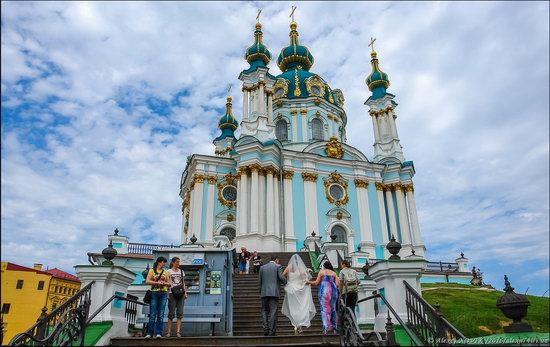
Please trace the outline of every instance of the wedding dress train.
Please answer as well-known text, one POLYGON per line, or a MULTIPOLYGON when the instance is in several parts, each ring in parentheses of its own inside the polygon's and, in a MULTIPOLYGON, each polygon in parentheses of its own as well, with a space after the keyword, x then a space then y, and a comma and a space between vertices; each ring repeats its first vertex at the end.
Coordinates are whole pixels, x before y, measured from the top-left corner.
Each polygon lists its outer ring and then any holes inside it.
POLYGON ((307 284, 308 278, 307 270, 299 255, 293 255, 289 264, 288 280, 285 289, 285 295, 282 308, 282 313, 288 317, 295 329, 301 329, 301 327, 308 327, 311 325, 311 321, 317 312, 312 297, 311 287, 307 284))

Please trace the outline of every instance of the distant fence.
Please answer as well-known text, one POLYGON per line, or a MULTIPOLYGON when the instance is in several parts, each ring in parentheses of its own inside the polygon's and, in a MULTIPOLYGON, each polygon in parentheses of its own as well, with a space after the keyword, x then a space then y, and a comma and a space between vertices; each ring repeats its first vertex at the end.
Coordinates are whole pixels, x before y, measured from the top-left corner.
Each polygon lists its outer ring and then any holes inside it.
POLYGON ((152 254, 153 250, 157 250, 161 248, 172 247, 174 246, 172 245, 148 244, 144 243, 128 243, 128 253, 141 254, 152 254))

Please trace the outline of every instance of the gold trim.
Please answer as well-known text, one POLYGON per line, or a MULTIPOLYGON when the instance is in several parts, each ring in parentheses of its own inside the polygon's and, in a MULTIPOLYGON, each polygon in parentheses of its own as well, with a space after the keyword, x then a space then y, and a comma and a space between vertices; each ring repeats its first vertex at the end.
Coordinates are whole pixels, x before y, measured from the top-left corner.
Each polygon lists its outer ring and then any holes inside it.
POLYGON ((342 146, 338 141, 337 137, 333 136, 332 136, 325 146, 325 152, 329 158, 330 157, 340 159, 343 157, 344 153, 343 147, 342 146))
POLYGON ((215 184, 217 181, 217 177, 215 176, 208 176, 207 179, 209 184, 215 184))
POLYGON ((255 173, 257 173, 261 170, 261 166, 260 165, 255 163, 256 164, 253 164, 249 166, 251 173, 257 172, 255 173))
MULTIPOLYGON (((237 200, 233 201, 228 201, 224 198, 222 193, 223 189, 229 186, 234 187, 237 191, 237 175, 233 175, 232 173, 229 173, 224 176, 224 178, 221 182, 217 184, 218 192, 218 199, 221 204, 229 208, 236 206, 237 200)), ((237 198, 238 200, 238 196, 237 194, 237 198)))
POLYGON ((413 184, 409 184, 402 186, 404 187, 406 192, 414 192, 414 188, 413 184))
POLYGON ((338 89, 333 92, 337 95, 336 96, 338 102, 338 106, 342 108, 344 107, 344 105, 345 99, 341 90, 339 89, 338 89))
POLYGON ((294 95, 295 97, 299 97, 301 94, 299 83, 298 69, 295 69, 294 79, 295 81, 295 86, 294 95))
POLYGON ((376 190, 380 191, 384 191, 385 186, 384 185, 383 183, 379 182, 375 182, 376 190))
POLYGON ((315 75, 314 75, 306 79, 305 80, 306 88, 311 97, 313 95, 317 96, 324 97, 325 93, 325 88, 326 84, 324 82, 319 76, 315 75), (315 86, 319 88, 320 93, 314 93, 312 90, 313 86, 314 88, 315 86))
POLYGON ((318 178, 318 174, 315 173, 303 172, 301 175, 303 179, 303 181, 316 182, 317 178, 318 178))
POLYGON ((296 109, 292 109, 290 112, 291 116, 297 116, 298 111, 296 109))
POLYGON ((284 179, 287 179, 292 180, 295 172, 290 170, 284 170, 283 173, 284 179))
POLYGON ((341 220, 343 217, 343 213, 340 211, 339 210, 336 214, 336 218, 339 220, 341 220))
POLYGON ((247 166, 242 166, 238 168, 238 172, 241 174, 247 175, 249 171, 249 167, 247 166))
POLYGON ((307 109, 301 109, 300 112, 302 116, 306 115, 307 113, 307 109))
POLYGON ((318 106, 320 105, 321 101, 319 98, 316 98, 314 101, 315 105, 318 106))
POLYGON ((229 213, 226 217, 226 220, 229 222, 231 222, 235 219, 234 218, 233 214, 229 213))
POLYGON ((354 182, 356 187, 359 188, 368 188, 369 181, 365 179, 355 179, 354 182))
POLYGON ((195 174, 194 177, 194 181, 197 183, 203 183, 205 180, 205 176, 201 174, 195 174))
POLYGON ((345 205, 349 202, 349 195, 347 191, 348 186, 348 182, 338 173, 335 171, 330 173, 328 178, 324 178, 323 181, 325 189, 325 194, 327 199, 329 203, 334 204, 338 206, 345 205), (339 185, 343 190, 344 194, 343 198, 337 200, 331 196, 330 191, 330 187, 333 185, 339 185))
POLYGON ((273 87, 273 89, 275 92, 280 88, 281 88, 283 89, 283 93, 279 96, 278 97, 275 93, 274 96, 274 100, 277 100, 284 97, 287 97, 288 93, 289 80, 282 78, 278 78, 280 79, 277 79, 273 87))

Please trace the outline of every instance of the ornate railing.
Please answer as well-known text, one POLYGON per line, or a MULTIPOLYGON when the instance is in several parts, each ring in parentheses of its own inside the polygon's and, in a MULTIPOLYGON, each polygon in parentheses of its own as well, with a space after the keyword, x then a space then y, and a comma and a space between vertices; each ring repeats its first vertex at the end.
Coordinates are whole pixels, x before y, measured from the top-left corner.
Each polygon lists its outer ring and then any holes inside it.
POLYGON ((91 289, 94 282, 91 282, 64 303, 50 313, 46 315, 25 332, 15 335, 8 344, 11 346, 84 346, 85 331, 91 300, 91 289))
POLYGON ((455 340, 467 338, 461 332, 445 319, 438 307, 434 308, 427 302, 404 280, 405 288, 405 296, 407 311, 407 315, 410 326, 421 339, 424 345, 434 346, 451 344, 455 340))
MULTIPOLYGON (((397 313, 385 298, 381 294, 374 291, 372 296, 359 300, 356 304, 373 299, 380 299, 384 302, 388 309, 388 313, 387 322, 385 326, 386 333, 384 337, 378 332, 374 331, 366 335, 362 334, 353 311, 345 305, 344 301, 340 297, 339 302, 340 342, 340 346, 366 346, 370 345, 379 346, 383 345, 390 346, 397 345, 390 312, 402 327, 406 334, 410 340, 412 345, 417 346, 423 346, 422 342, 415 334, 402 320, 397 313)), ((375 301, 375 313, 378 313, 376 300, 375 301)))
POLYGON ((128 253, 141 254, 153 254, 153 250, 157 250, 161 248, 173 247, 173 245, 148 244, 146 243, 128 243, 128 253))

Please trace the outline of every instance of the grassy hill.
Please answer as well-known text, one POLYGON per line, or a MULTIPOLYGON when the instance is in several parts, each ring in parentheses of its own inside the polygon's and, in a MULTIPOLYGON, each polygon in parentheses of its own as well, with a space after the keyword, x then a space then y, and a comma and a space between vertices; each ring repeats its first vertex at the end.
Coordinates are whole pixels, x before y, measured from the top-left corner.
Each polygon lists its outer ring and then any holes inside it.
MULTIPOLYGON (((469 285, 438 283, 434 284, 422 284, 422 295, 432 306, 437 303, 441 304, 441 309, 447 319, 467 337, 476 337, 503 333, 503 327, 511 323, 496 306, 497 298, 503 295, 503 291, 491 290, 486 290, 469 285)), ((530 304, 527 315, 524 321, 532 325, 534 332, 541 332, 548 333, 550 324, 550 299, 541 297, 527 295, 530 304)))

